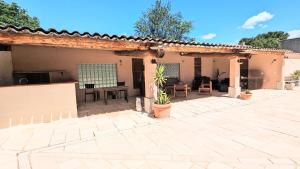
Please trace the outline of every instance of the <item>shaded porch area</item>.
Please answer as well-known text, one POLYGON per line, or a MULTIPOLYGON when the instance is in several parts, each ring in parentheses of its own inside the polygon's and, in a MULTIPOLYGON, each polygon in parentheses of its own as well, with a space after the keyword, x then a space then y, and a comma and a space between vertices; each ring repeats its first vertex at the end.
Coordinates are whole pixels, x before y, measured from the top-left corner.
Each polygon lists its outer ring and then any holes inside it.
MULTIPOLYGON (((128 102, 125 101, 124 98, 113 99, 109 99, 109 104, 105 106, 103 99, 99 100, 95 102, 91 102, 91 101, 86 103, 82 102, 78 103, 78 117, 93 116, 91 115, 105 114, 109 113, 113 116, 121 114, 125 111, 127 110, 131 110, 136 111, 136 97, 129 97, 128 102)), ((214 89, 212 95, 199 94, 197 91, 193 91, 187 96, 189 97, 185 97, 184 94, 180 94, 176 97, 175 98, 171 96, 171 102, 174 103, 181 102, 185 102, 191 100, 195 100, 203 98, 216 97, 228 97, 228 93, 224 92, 220 92, 214 89)), ((201 102, 201 100, 198 101, 201 102)))

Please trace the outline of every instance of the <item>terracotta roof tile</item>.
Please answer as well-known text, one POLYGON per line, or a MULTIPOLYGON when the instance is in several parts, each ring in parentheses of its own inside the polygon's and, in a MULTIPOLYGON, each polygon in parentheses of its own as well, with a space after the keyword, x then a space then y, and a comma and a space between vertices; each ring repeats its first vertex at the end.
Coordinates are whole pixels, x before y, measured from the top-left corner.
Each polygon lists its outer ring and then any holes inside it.
POLYGON ((77 31, 70 32, 66 30, 57 31, 56 29, 51 28, 47 30, 43 29, 44 28, 31 29, 27 27, 21 27, 21 28, 13 26, 7 25, 9 26, 0 26, 0 34, 1 32, 10 33, 25 33, 27 34, 51 36, 53 35, 60 36, 86 37, 89 38, 96 38, 108 40, 118 41, 118 40, 134 42, 143 43, 155 43, 166 46, 180 46, 199 47, 220 48, 241 49, 250 49, 254 50, 273 51, 285 51, 287 50, 277 49, 269 49, 254 48, 250 46, 244 45, 219 44, 210 43, 196 42, 190 42, 174 40, 163 39, 159 39, 147 37, 126 36, 124 35, 118 36, 120 35, 114 35, 94 33, 92 34, 88 32, 81 33, 77 31))

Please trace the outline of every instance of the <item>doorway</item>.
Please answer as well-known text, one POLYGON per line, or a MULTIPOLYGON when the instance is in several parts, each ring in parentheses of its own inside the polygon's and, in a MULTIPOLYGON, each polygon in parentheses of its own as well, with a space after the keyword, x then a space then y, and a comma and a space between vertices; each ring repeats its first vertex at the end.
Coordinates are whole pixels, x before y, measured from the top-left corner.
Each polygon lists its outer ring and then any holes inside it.
POLYGON ((242 89, 248 89, 248 84, 249 86, 248 82, 249 70, 249 60, 247 59, 240 59, 240 85, 242 89))
POLYGON ((145 95, 145 85, 144 70, 144 66, 143 59, 136 58, 132 58, 132 69, 133 81, 133 85, 134 89, 139 89, 139 93, 141 97, 144 97, 145 95))

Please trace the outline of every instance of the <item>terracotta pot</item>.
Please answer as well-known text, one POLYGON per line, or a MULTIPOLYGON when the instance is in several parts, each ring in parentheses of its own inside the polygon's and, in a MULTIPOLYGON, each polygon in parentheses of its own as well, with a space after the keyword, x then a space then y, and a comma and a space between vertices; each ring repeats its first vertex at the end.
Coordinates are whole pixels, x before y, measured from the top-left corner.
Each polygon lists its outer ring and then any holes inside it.
POLYGON ((153 104, 154 117, 159 118, 170 117, 171 105, 171 103, 167 104, 153 104))
POLYGON ((243 100, 249 100, 252 96, 252 94, 246 94, 245 92, 241 92, 240 94, 240 98, 243 100))

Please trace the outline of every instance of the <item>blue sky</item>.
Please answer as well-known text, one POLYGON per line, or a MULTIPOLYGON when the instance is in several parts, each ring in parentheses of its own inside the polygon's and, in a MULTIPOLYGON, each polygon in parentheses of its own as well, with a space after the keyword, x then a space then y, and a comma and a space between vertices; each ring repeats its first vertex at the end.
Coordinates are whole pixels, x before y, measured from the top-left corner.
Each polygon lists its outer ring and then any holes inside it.
MULTIPOLYGON (((193 22, 193 29, 189 36, 195 37, 197 41, 217 43, 237 43, 242 37, 251 37, 263 32, 280 30, 290 32, 294 38, 300 36, 300 0, 170 0, 174 13, 179 11, 183 14, 184 18, 193 22)), ((47 0, 4 0, 7 2, 15 2, 27 10, 31 16, 36 16, 40 19, 41 27, 45 28, 65 29, 72 31, 76 30, 82 32, 93 32, 123 35, 121 34, 134 35, 134 22, 141 16, 142 12, 147 10, 155 0, 47 0)))

